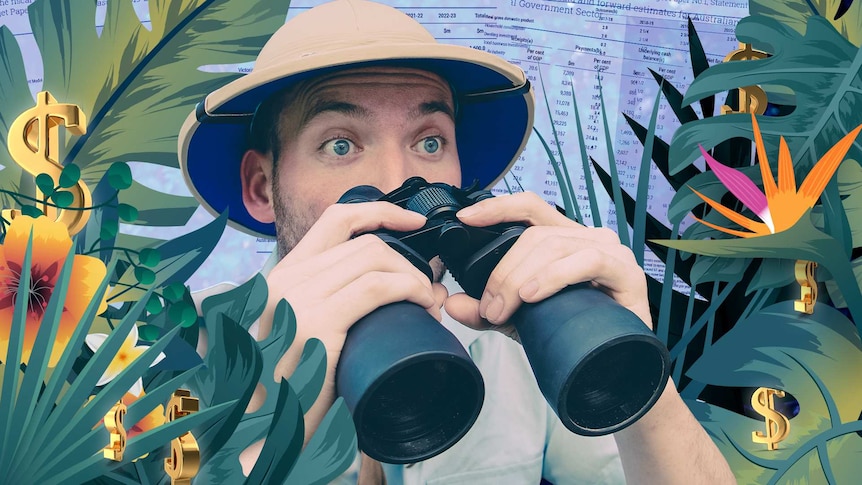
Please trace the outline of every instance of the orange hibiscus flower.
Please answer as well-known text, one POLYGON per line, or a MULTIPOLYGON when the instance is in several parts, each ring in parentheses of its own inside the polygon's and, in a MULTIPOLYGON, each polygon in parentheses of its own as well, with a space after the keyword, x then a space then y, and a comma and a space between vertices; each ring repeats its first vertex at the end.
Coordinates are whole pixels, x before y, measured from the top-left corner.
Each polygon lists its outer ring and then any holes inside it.
MULTIPOLYGON (((9 344, 14 309, 28 241, 32 232, 33 238, 30 269, 31 275, 23 346, 22 363, 28 363, 45 310, 53 292, 72 242, 65 225, 44 217, 33 218, 26 216, 17 216, 8 227, 4 243, 0 248, 0 360, 5 362, 9 344)), ((65 300, 55 341, 50 354, 49 367, 56 365, 89 303, 95 296, 96 290, 106 275, 106 268, 103 262, 97 258, 80 255, 75 255, 67 295, 65 300)), ((108 304, 103 298, 97 312, 103 312, 108 304)))

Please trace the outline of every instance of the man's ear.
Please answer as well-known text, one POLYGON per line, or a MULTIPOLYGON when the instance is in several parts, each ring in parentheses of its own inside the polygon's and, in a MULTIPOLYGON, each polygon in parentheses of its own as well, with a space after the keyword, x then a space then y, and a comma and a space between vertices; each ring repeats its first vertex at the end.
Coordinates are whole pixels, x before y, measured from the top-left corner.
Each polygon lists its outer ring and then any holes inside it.
POLYGON ((241 164, 241 174, 242 196, 246 209, 253 218, 263 223, 270 223, 275 221, 274 204, 272 189, 273 165, 271 158, 257 150, 247 150, 244 155, 241 164))

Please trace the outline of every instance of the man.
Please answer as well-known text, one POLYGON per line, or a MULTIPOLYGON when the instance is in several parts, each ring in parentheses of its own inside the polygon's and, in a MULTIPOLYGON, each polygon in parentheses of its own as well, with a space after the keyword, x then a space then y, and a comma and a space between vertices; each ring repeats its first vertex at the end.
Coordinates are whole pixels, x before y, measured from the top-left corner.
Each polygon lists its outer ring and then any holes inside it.
MULTIPOLYGON (((425 217, 384 202, 333 205, 346 190, 358 185, 372 185, 387 193, 413 176, 460 186, 475 180, 490 187, 504 175, 525 145, 532 125, 533 97, 522 71, 501 58, 468 48, 440 44, 415 21, 393 9, 362 0, 336 0, 297 16, 274 34, 259 55, 253 72, 212 93, 184 125, 180 139, 180 156, 187 181, 204 205, 216 214, 230 208, 231 224, 249 233, 277 236, 279 260, 268 273, 270 304, 261 319, 258 338, 268 335, 275 303, 283 297, 294 307, 298 328, 295 342, 279 363, 275 379, 292 374, 307 339, 319 338, 327 350, 328 365, 324 389, 305 417, 307 441, 335 399, 334 374, 347 331, 358 319, 384 304, 406 300, 420 305, 440 321, 441 309, 460 324, 445 323, 465 344, 487 382, 485 404, 475 425, 462 440, 441 455, 403 469, 404 483, 538 483, 543 476, 555 483, 610 483, 625 480, 634 483, 734 483, 725 461, 669 383, 659 402, 641 420, 611 437, 583 438, 565 430, 542 399, 508 319, 522 302, 537 302, 572 284, 590 280, 651 326, 644 273, 611 230, 586 228, 561 215, 533 193, 491 198, 456 214, 467 225, 484 226, 506 221, 521 221, 531 226, 496 267, 480 300, 446 289, 439 281, 445 268, 435 260, 433 282, 374 235, 356 235, 381 228, 407 232, 424 226, 425 217)), ((360 470, 360 483, 381 481, 380 465, 364 456, 360 470)), ((255 461, 255 448, 243 455, 245 464, 255 461)))

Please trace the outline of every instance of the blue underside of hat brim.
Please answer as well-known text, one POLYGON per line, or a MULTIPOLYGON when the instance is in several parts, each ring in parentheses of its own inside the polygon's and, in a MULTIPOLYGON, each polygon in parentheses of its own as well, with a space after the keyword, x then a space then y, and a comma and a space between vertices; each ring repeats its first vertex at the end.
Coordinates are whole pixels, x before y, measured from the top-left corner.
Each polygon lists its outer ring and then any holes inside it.
MULTIPOLYGON (((500 178, 516 156, 529 129, 528 125, 531 115, 527 101, 528 93, 503 97, 486 98, 480 102, 459 102, 456 136, 462 174, 462 185, 467 186, 477 179, 480 187, 488 187, 500 178)), ((275 225, 261 223, 250 216, 242 203, 239 164, 246 149, 248 124, 201 123, 196 129, 189 143, 186 162, 188 175, 200 197, 207 202, 212 212, 219 213, 229 210, 229 220, 255 234, 275 237, 275 225)), ((472 93, 511 87, 512 81, 492 70, 469 63, 458 61, 424 59, 420 61, 403 60, 385 61, 387 65, 415 66, 436 72, 448 80, 457 94, 472 93)), ((218 108, 217 113, 252 113, 261 100, 298 81, 323 72, 318 70, 311 73, 302 73, 261 86, 241 94, 218 108)))

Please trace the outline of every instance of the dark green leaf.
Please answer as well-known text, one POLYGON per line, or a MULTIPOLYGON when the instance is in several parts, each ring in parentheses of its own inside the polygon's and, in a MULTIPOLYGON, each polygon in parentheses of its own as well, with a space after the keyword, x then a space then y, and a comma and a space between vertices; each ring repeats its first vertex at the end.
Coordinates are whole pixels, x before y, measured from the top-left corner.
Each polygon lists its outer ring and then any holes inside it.
POLYGON ((67 191, 60 190, 55 192, 50 196, 53 201, 58 207, 63 208, 69 207, 74 201, 74 197, 71 192, 67 191))
MULTIPOLYGON (((688 17, 687 25, 689 41, 689 54, 694 80, 709 67, 709 63, 701 41, 692 21, 688 17)), ((706 118, 713 116, 715 104, 715 96, 708 96, 700 100, 703 117, 706 118)))
POLYGON ((709 282, 732 282, 739 281, 751 261, 750 259, 734 258, 726 258, 703 256, 698 256, 691 270, 691 280, 694 285, 709 282))
POLYGON ((187 288, 184 284, 179 282, 176 282, 171 284, 164 288, 163 295, 169 302, 174 303, 181 301, 184 297, 187 292, 187 288))
POLYGON ((323 385, 326 371, 326 350, 322 342, 317 339, 310 339, 306 343, 303 349, 299 364, 294 372, 289 379, 291 387, 295 389, 298 395, 302 409, 307 412, 316 400, 323 385))
POLYGON ((31 230, 24 256, 21 274, 17 283, 16 293, 13 300, 12 323, 8 339, 8 351, 1 357, 4 363, 2 387, 0 385, 0 422, 2 430, 0 434, 0 467, 4 467, 13 454, 11 450, 15 448, 19 440, 17 436, 13 436, 14 420, 14 405, 17 401, 16 396, 20 375, 19 364, 23 362, 23 352, 28 309, 29 289, 31 284, 32 254, 34 234, 31 230))
POLYGON ((143 248, 139 253, 139 258, 140 264, 151 268, 157 266, 161 261, 161 256, 160 252, 156 249, 152 248, 143 248))
MULTIPOLYGON (((767 150, 774 162, 780 136, 784 137, 796 167, 810 167, 842 137, 862 122, 862 111, 845 108, 862 104, 862 95, 856 87, 862 82, 862 50, 849 42, 823 17, 813 16, 808 18, 804 36, 771 18, 760 16, 742 18, 737 27, 736 33, 741 42, 767 44, 775 51, 768 59, 721 63, 711 67, 693 82, 686 93, 684 103, 739 87, 755 85, 776 86, 795 93, 795 109, 792 115, 779 117, 759 117, 758 121, 767 150)), ((671 147, 671 171, 676 172, 700 157, 699 145, 710 149, 729 139, 737 137, 753 139, 751 116, 746 114, 731 114, 685 124, 676 131, 671 147)), ((848 153, 848 158, 862 159, 862 150, 854 145, 848 153)))
MULTIPOLYGON (((222 214, 204 227, 175 239, 166 242, 156 248, 161 256, 161 261, 153 270, 157 276, 155 282, 155 286, 165 286, 175 282, 185 282, 200 266, 209 255, 218 242, 223 231, 227 220, 226 214, 222 214)), ((128 271, 120 277, 119 282, 110 296, 111 301, 134 301, 141 297, 142 289, 138 288, 129 288, 137 283, 133 275, 128 271)))
POLYGON ((831 273, 837 284, 841 287, 851 313, 862 328, 862 292, 839 242, 816 228, 812 224, 809 210, 792 228, 775 234, 757 237, 722 240, 666 240, 657 242, 680 250, 703 255, 733 258, 776 258, 814 261, 831 273))
POLYGON ((134 275, 138 282, 144 285, 148 285, 152 284, 155 280, 156 275, 153 271, 147 268, 140 266, 134 267, 134 275))
POLYGON ((35 218, 39 217, 44 215, 42 211, 34 206, 25 205, 21 207, 21 211, 23 215, 35 218))
POLYGON ((50 197, 54 193, 55 187, 53 178, 49 174, 45 173, 41 173, 35 177, 35 181, 36 185, 45 197, 50 197))
POLYGON ((146 311, 152 315, 156 315, 162 312, 163 308, 164 308, 161 300, 157 294, 152 294, 146 306, 146 311))
POLYGON ((107 171, 107 175, 109 183, 114 189, 119 190, 128 189, 132 184, 132 175, 131 170, 127 163, 123 162, 114 162, 107 171))
POLYGON ((754 277, 750 281, 746 290, 747 295, 757 290, 771 288, 781 288, 796 281, 794 270, 795 262, 791 260, 767 258, 762 260, 761 265, 754 277))
MULTIPOLYGON (((237 426, 246 415, 245 410, 260 379, 263 367, 262 354, 256 343, 246 330, 224 314, 219 313, 206 321, 208 336, 208 350, 204 358, 205 366, 191 381, 192 388, 201 399, 205 407, 230 400, 237 400, 237 406, 223 421, 197 433, 205 465, 199 478, 207 477, 225 479, 229 482, 242 479, 242 472, 236 459, 238 453, 252 443, 244 440, 242 433, 236 433, 237 426), (217 460, 210 460, 215 456, 220 456, 217 460)), ((267 401, 274 402, 274 396, 267 396, 267 401)))
POLYGON ((184 301, 179 301, 181 302, 174 303, 169 306, 168 311, 169 318, 175 323, 185 328, 189 327, 197 321, 197 313, 195 307, 184 301))
MULTIPOLYGON (((279 392, 272 423, 267 434, 267 438, 258 460, 245 483, 250 484, 265 484, 290 483, 287 478, 296 463, 301 451, 304 438, 304 429, 303 412, 298 398, 287 381, 282 380, 279 388, 279 392)), ((298 483, 310 483, 310 481, 299 481, 298 483)))
POLYGON ((326 484, 346 470, 355 459, 357 442, 354 424, 343 398, 339 397, 332 406, 315 432, 287 479, 288 483, 326 484))
POLYGON ((113 239, 117 235, 119 227, 118 221, 113 219, 107 219, 102 221, 102 224, 100 233, 102 239, 107 240, 113 239))
POLYGON ((131 205, 123 203, 119 203, 117 209, 119 218, 126 222, 135 222, 138 218, 138 209, 131 205))
POLYGON ((81 173, 80 169, 75 163, 68 163, 62 170, 59 179, 58 185, 63 188, 69 188, 75 186, 80 179, 81 173))
POLYGON ((153 325, 142 325, 138 327, 139 334, 139 338, 144 341, 153 342, 159 339, 162 330, 158 327, 153 325))
MULTIPOLYGON (((266 437, 276 409, 277 399, 282 392, 273 378, 261 378, 259 386, 263 388, 266 397, 261 407, 253 412, 243 414, 239 423, 223 447, 204 467, 199 474, 202 480, 209 481, 217 480, 230 482, 241 481, 245 478, 235 456, 252 444, 266 437)), ((236 339, 250 342, 255 348, 259 348, 262 359, 262 376, 276 376, 276 366, 292 342, 296 333, 296 324, 294 315, 286 301, 282 299, 276 306, 273 318, 272 330, 266 338, 256 343, 247 332, 237 335, 236 339)), ((217 322, 222 314, 209 311, 205 315, 212 315, 217 322)), ((236 352, 228 352, 227 358, 231 359, 236 352)), ((244 328, 252 322, 240 322, 244 328)), ((211 325, 212 318, 207 318, 207 326, 211 325)), ((250 315, 247 311, 241 315, 250 315)), ((287 438, 280 437, 279 441, 287 438)))

